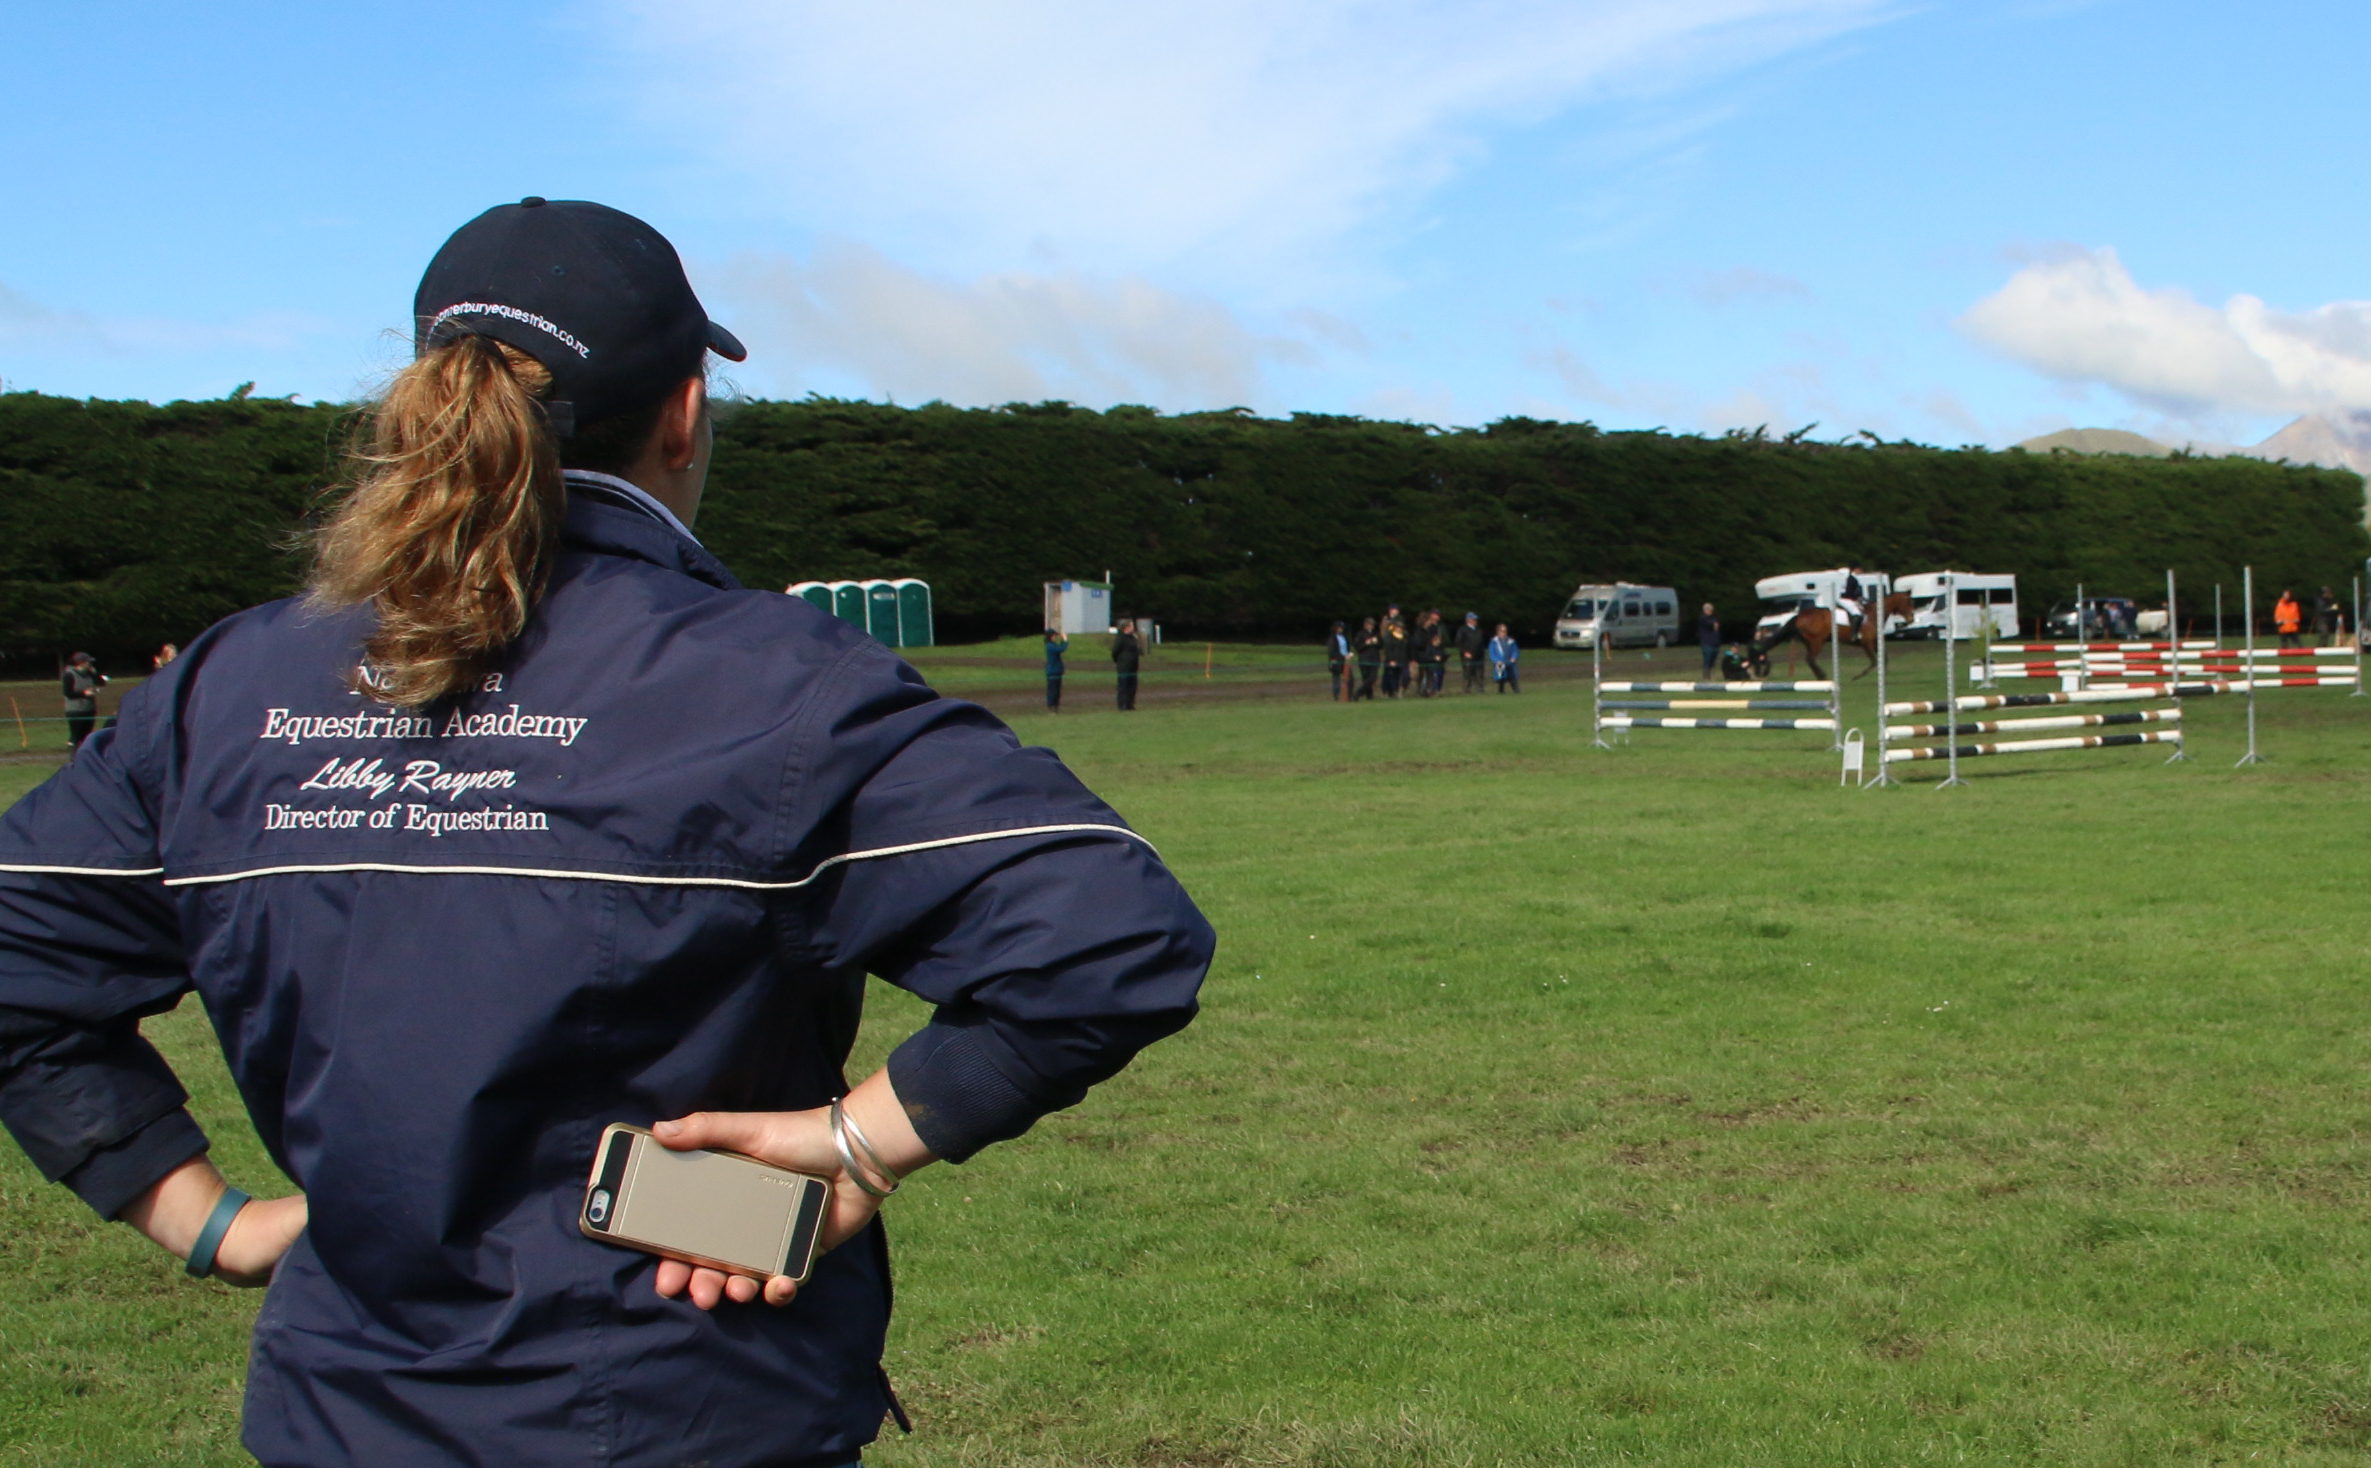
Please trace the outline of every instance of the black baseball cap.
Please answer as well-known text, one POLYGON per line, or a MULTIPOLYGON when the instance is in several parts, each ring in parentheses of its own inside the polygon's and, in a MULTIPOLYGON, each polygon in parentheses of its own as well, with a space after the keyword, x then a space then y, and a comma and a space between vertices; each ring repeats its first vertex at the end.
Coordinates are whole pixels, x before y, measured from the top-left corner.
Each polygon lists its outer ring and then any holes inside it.
POLYGON ((706 350, 735 362, 745 360, 747 350, 733 334, 710 320, 687 280, 676 250, 657 230, 629 214, 594 202, 531 197, 487 210, 458 229, 431 260, 415 296, 415 352, 420 353, 466 333, 488 337, 526 353, 553 374, 547 409, 554 432, 562 435, 617 412, 646 407, 697 370, 706 350))

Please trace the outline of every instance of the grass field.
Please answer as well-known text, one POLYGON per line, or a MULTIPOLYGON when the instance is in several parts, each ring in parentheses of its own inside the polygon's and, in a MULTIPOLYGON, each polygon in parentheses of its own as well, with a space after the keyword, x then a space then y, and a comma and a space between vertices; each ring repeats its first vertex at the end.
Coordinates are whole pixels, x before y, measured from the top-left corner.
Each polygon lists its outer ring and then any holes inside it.
MULTIPOLYGON (((1646 732, 1612 753, 1589 748, 1586 687, 1544 663, 1527 694, 1350 707, 1154 680, 1138 715, 1108 713, 1108 681, 1074 683, 1074 713, 1031 714, 1026 646, 995 667, 935 653, 934 678, 1006 683, 1022 738, 1052 745, 1160 845, 1223 935, 1202 1019, 1078 1109, 967 1165, 921 1173, 891 1207, 902 1287, 889 1365, 923 1430, 871 1455, 889 1468, 994 1465, 1916 1464, 2358 1464, 2371 1449, 2370 1017, 2357 996, 2366 935, 2360 831, 2371 774, 2371 703, 2332 689, 2264 698, 2265 766, 2240 771, 2237 701, 2194 705, 2190 764, 2148 748, 1982 761, 1965 790, 1840 791, 1824 735, 1646 732)), ((0 1463, 235 1463, 236 1382, 254 1297, 189 1282, 121 1227, 97 1225, 11 1153, 0 1164, 9 1289, 0 1306, 0 1463)), ((181 1062, 235 1180, 271 1186, 198 1021, 181 1013, 151 1027, 181 1062)), ((874 1059, 921 1018, 917 1005, 877 985, 862 1052, 874 1059)), ((1279 650, 1264 676, 1306 679, 1306 657, 1279 650)))

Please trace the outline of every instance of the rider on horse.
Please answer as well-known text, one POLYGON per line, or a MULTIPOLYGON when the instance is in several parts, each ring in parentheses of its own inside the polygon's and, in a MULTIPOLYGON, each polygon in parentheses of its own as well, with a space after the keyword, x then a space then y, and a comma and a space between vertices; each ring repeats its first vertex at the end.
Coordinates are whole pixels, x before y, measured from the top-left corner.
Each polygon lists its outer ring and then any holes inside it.
POLYGON ((1845 640, 1857 642, 1865 613, 1865 590, 1859 578, 1857 565, 1848 564, 1843 570, 1843 580, 1837 593, 1838 607, 1845 617, 1849 633, 1845 640))

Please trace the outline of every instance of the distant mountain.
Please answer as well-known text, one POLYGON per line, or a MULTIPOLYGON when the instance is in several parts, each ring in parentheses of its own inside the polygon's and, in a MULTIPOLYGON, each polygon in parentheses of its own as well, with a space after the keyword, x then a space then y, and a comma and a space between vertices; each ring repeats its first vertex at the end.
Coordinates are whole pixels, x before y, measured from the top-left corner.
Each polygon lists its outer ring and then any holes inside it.
POLYGON ((2044 453, 2059 450, 2080 454, 2121 454, 2152 457, 2166 457, 2174 451, 2171 447, 2136 433, 2108 428, 2070 428, 2023 441, 2015 446, 2030 452, 2044 453))
POLYGON ((2371 480, 2371 412, 2358 410, 2330 416, 2311 414, 2300 417, 2255 446, 2236 450, 2240 454, 2258 458, 2349 469, 2371 480))

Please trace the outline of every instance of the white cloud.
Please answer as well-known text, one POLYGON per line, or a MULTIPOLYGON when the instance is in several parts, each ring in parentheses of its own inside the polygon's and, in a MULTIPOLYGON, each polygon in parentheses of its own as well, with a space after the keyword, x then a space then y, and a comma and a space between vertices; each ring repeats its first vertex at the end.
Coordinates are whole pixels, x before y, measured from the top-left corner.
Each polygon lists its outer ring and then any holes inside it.
POLYGON ((1367 229, 1486 155, 1492 130, 1530 125, 1580 105, 1670 92, 1882 19, 1898 0, 1193 0, 1165 5, 1114 5, 1095 0, 916 0, 895 6, 824 4, 813 0, 585 0, 609 19, 620 76, 652 122, 675 131, 762 214, 879 245, 927 270, 969 272, 1036 257, 1111 272, 1176 272, 1258 286, 1341 277, 1367 229))
MULTIPOLYGON (((863 245, 831 241, 806 262, 780 255, 744 256, 711 273, 718 310, 752 346, 752 367, 792 392, 813 386, 817 375, 851 377, 869 391, 909 402, 936 399, 971 405, 1060 398, 1097 405, 1128 400, 1174 410, 1262 405, 1265 367, 1316 361, 1317 349, 1297 335, 1256 332, 1215 301, 1163 289, 1137 276, 1098 277, 1072 272, 1004 271, 962 280, 926 275, 863 245)), ((1332 347, 1357 346, 1355 329, 1320 315, 1299 313, 1292 324, 1332 347)))
POLYGON ((1976 339, 2018 362, 2069 384, 2103 384, 2154 410, 2191 424, 2210 414, 2281 415, 2371 408, 2371 301, 2340 301, 2301 312, 2278 311, 2252 295, 2235 295, 2218 308, 2178 288, 2146 288, 2137 283, 2113 249, 2073 250, 2027 265, 1961 317, 1960 326, 1976 339))

